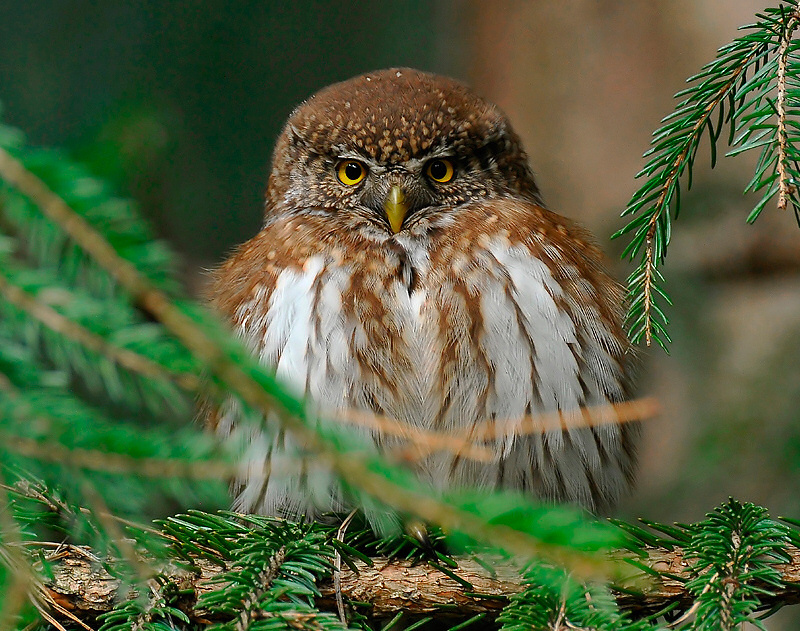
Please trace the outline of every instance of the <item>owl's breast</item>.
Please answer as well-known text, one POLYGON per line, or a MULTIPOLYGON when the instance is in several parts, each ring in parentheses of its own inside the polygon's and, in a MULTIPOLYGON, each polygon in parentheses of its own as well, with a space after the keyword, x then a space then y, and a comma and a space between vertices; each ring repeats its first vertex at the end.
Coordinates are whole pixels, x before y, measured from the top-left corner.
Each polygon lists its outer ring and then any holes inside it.
POLYGON ((372 411, 417 425, 444 429, 465 426, 490 418, 514 418, 541 411, 560 410, 622 398, 622 373, 615 350, 608 343, 613 336, 600 317, 591 318, 593 306, 589 296, 582 297, 581 313, 576 312, 575 299, 554 276, 552 268, 528 251, 501 238, 465 247, 429 248, 393 245, 368 256, 337 259, 319 253, 278 272, 271 291, 253 292, 251 299, 240 304, 233 318, 263 363, 275 369, 278 378, 328 411, 351 407, 372 411))
POLYGON ((390 250, 382 259, 337 261, 321 255, 309 257, 301 266, 284 268, 277 275, 272 289, 252 292, 251 298, 239 305, 233 318, 243 336, 262 363, 276 370, 276 376, 299 395, 309 397, 321 412, 352 408, 371 411, 417 424, 426 424, 435 400, 430 375, 437 371, 441 347, 439 343, 438 319, 431 308, 424 265, 414 265, 407 257, 390 250))

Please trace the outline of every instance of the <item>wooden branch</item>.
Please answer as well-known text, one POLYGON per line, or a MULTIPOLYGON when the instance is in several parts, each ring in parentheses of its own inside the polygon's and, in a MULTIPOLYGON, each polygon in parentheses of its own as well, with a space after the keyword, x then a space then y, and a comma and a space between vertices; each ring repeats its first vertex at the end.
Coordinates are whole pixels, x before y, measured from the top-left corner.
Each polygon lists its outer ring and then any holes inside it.
MULTIPOLYGON (((412 616, 430 615, 467 617, 478 613, 497 615, 513 595, 521 591, 520 576, 510 564, 497 564, 494 576, 473 560, 460 559, 456 574, 472 586, 472 590, 427 564, 374 557, 372 566, 357 561, 358 573, 346 568, 342 572, 341 583, 344 599, 367 616, 377 619, 389 618, 401 610, 412 616)), ((53 578, 45 584, 45 599, 82 620, 90 620, 135 594, 122 592, 121 582, 103 569, 100 561, 85 547, 63 546, 51 555, 53 578)), ((683 585, 691 576, 691 567, 679 549, 649 548, 643 563, 663 576, 652 577, 648 583, 639 583, 638 593, 617 592, 620 607, 642 614, 654 611, 676 601, 682 609, 688 609, 694 601, 683 585)), ((209 621, 209 613, 194 608, 198 596, 215 588, 209 581, 226 569, 202 558, 196 561, 197 572, 170 564, 155 569, 180 590, 193 594, 177 605, 194 621, 209 621)), ((786 583, 800 584, 800 549, 789 545, 790 564, 775 565, 786 583)), ((792 584, 764 597, 763 604, 791 604, 800 602, 800 590, 792 584)), ((321 585, 322 597, 316 600, 322 610, 336 611, 332 581, 321 585)))

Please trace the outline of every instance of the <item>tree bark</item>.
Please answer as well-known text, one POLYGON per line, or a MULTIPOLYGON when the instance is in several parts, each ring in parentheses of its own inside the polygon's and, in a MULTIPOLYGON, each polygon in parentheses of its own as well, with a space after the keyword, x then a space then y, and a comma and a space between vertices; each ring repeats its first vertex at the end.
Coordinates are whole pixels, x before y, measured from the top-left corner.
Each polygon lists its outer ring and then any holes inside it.
MULTIPOLYGON (((356 572, 346 568, 342 570, 341 587, 344 598, 371 618, 389 618, 401 610, 412 616, 469 616, 479 613, 497 615, 512 596, 522 590, 520 576, 510 564, 499 564, 494 567, 494 575, 472 560, 460 559, 455 573, 472 588, 423 563, 374 558, 371 566, 359 561, 356 572)), ((132 597, 133 593, 122 593, 122 583, 110 575, 88 548, 64 546, 54 555, 52 579, 44 584, 44 600, 51 604, 51 615, 87 621, 110 609, 121 600, 132 597)), ((644 563, 660 574, 639 585, 637 593, 616 592, 620 607, 639 613, 653 612, 677 600, 685 610, 693 601, 683 583, 692 577, 691 566, 680 549, 649 548, 644 563)), ((178 588, 194 595, 177 604, 193 621, 209 621, 208 612, 197 610, 194 606, 198 596, 217 587, 209 581, 225 569, 204 559, 197 559, 197 573, 171 564, 157 570, 178 588)), ((790 545, 788 551, 792 562, 775 566, 787 583, 800 583, 800 550, 790 545)), ((764 598, 764 603, 800 603, 800 590, 790 585, 764 598)), ((316 602, 322 610, 336 611, 332 581, 320 585, 322 595, 316 602)))

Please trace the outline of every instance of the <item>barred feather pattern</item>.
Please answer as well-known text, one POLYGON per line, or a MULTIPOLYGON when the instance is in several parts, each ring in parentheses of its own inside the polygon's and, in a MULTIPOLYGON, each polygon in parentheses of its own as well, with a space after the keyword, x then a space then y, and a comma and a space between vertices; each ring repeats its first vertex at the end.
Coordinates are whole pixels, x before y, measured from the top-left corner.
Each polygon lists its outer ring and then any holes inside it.
MULTIPOLYGON (((330 214, 307 212, 278 215, 253 239, 242 246, 216 273, 212 299, 264 364, 299 394, 307 397, 321 418, 346 409, 372 412, 420 428, 442 432, 462 432, 489 420, 521 419, 525 416, 621 401, 627 394, 630 356, 620 324, 623 299, 618 285, 601 269, 601 255, 584 231, 530 200, 507 198, 440 209, 397 234, 380 233, 367 226, 339 230, 330 214)), ((441 451, 416 463, 419 476, 433 487, 489 487, 523 489, 545 500, 573 502, 601 512, 611 506, 632 482, 636 424, 607 424, 595 427, 555 428, 540 434, 516 436, 512 429, 492 442, 493 461, 479 462, 441 451)), ((346 507, 346 499, 330 474, 312 459, 305 460, 301 474, 280 475, 303 454, 293 437, 277 429, 272 433, 253 430, 237 488, 236 510, 297 517, 346 507)), ((237 429, 237 409, 230 407, 216 415, 216 431, 227 436, 237 429)), ((365 444, 380 449, 395 443, 379 433, 364 431, 365 444)))

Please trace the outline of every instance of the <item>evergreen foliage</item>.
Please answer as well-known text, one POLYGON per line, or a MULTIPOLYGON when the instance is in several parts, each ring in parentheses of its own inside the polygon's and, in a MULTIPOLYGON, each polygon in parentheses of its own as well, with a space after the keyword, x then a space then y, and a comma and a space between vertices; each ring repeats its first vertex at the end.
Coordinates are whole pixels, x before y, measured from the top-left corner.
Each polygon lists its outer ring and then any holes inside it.
MULTIPOLYGON (((453 630, 490 624, 505 629, 733 629, 745 622, 763 625, 757 614, 777 605, 790 584, 780 570, 800 540, 797 530, 770 519, 763 508, 730 500, 696 525, 634 524, 604 522, 568 508, 540 506, 518 493, 461 492, 436 495, 419 484, 409 470, 369 449, 350 426, 309 417, 303 404, 284 390, 209 313, 183 295, 175 279, 176 259, 151 233, 130 202, 116 198, 108 188, 62 154, 29 148, 18 131, 0 124, 0 629, 64 629, 86 624, 51 598, 45 588, 59 560, 58 542, 90 546, 94 561, 120 583, 121 602, 90 625, 103 631, 187 629, 376 629, 442 627, 453 630), (305 447, 296 457, 315 458, 340 478, 353 501, 365 509, 343 534, 337 525, 305 524, 215 510, 228 504, 224 487, 242 456, 236 441, 223 448, 192 422, 196 397, 241 406, 249 430, 278 431, 263 419, 269 414, 300 437, 305 447), (348 622, 319 607, 320 584, 332 578, 337 554, 350 569, 377 556, 410 559, 445 574, 477 599, 483 597, 459 573, 458 554, 472 557, 491 573, 494 558, 517 568, 523 590, 511 597, 496 621, 487 612, 469 616, 442 606, 442 616, 375 618, 364 603, 347 603, 348 622), (619 603, 647 599, 650 582, 666 577, 683 582, 686 595, 654 610, 624 610, 619 603), (690 579, 659 572, 645 563, 649 550, 683 552, 690 579), (175 568, 201 575, 209 565, 219 570, 201 592, 176 581, 175 568)), ((656 133, 650 161, 641 174, 648 179, 625 210, 636 217, 619 234, 632 234, 626 255, 641 261, 631 278, 631 330, 634 338, 668 342, 660 271, 670 238, 670 210, 679 211, 681 175, 690 176, 700 139, 707 130, 714 151, 723 126, 728 125, 733 154, 761 147, 759 167, 747 189, 762 195, 749 218, 752 222, 771 199, 799 214, 796 115, 800 110, 799 60, 792 36, 800 20, 797 0, 766 12, 692 81, 676 111, 656 133)))
POLYGON ((745 192, 758 193, 760 197, 747 218, 748 223, 755 221, 770 200, 776 199, 779 210, 791 207, 800 223, 800 199, 797 188, 800 178, 799 154, 800 148, 800 43, 792 38, 800 22, 800 10, 797 0, 790 0, 776 7, 765 9, 753 24, 742 27, 747 33, 719 49, 717 58, 688 80, 690 86, 675 95, 682 100, 654 133, 647 164, 636 176, 646 180, 632 197, 622 215, 633 219, 613 236, 629 235, 630 240, 622 257, 640 261, 629 279, 629 331, 633 342, 645 340, 648 346, 654 340, 665 349, 670 340, 665 306, 671 305, 663 286, 664 279, 659 268, 664 263, 672 231, 670 210, 677 219, 681 206, 681 181, 686 179, 686 189, 691 188, 695 157, 704 134, 710 142, 712 169, 716 163, 718 142, 727 126, 728 157, 760 148, 760 154, 753 179, 745 186, 745 192))

